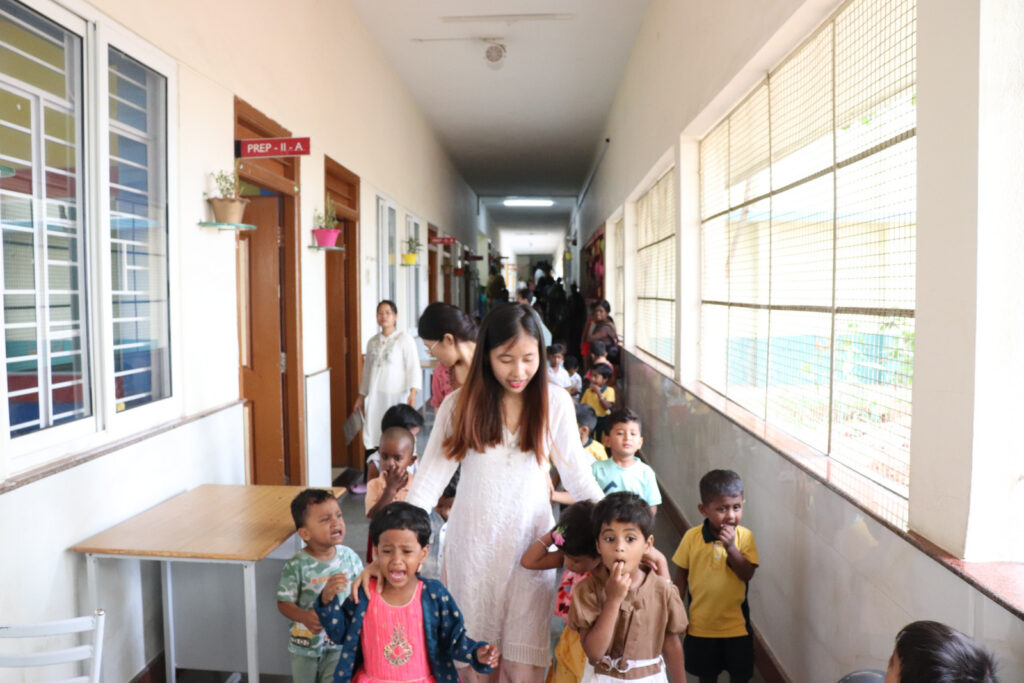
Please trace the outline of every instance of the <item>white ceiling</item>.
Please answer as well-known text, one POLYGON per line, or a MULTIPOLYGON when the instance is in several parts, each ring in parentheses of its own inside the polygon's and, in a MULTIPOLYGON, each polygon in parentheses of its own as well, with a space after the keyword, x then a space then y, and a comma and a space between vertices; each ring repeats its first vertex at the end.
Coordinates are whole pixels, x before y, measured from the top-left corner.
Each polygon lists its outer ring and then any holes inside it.
POLYGON ((398 73, 467 181, 478 195, 577 195, 596 151, 606 116, 650 0, 350 0, 377 44, 398 73), (508 48, 501 70, 491 68, 483 55, 489 44, 480 38, 496 38, 508 48), (524 18, 529 14, 557 14, 560 18, 524 18))

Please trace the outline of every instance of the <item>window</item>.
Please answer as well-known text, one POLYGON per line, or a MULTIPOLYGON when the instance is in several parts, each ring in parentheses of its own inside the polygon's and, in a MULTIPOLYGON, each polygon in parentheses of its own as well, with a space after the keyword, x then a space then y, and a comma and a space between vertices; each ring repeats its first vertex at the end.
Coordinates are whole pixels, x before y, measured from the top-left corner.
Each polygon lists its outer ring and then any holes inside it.
POLYGON ((625 235, 624 227, 625 217, 621 217, 614 223, 612 233, 614 246, 614 292, 613 313, 618 319, 618 329, 623 330, 626 323, 625 308, 625 270, 624 266, 625 256, 625 247, 624 243, 625 235))
POLYGON ((379 278, 379 300, 389 299, 394 300, 397 296, 397 262, 398 258, 397 227, 397 207, 391 202, 383 197, 377 196, 378 256, 380 265, 379 278))
MULTIPOLYGON (((43 462, 114 431, 139 431, 139 419, 119 423, 113 415, 172 396, 169 293, 168 78, 130 54, 137 49, 170 73, 173 62, 113 28, 99 15, 87 17, 99 30, 86 32, 86 20, 41 0, 38 6, 47 8, 47 17, 13 0, 0 0, 0 254, 3 263, 1 324, 4 336, 0 388, 8 403, 0 419, 0 476, 43 462), (98 93, 92 104, 82 93, 98 93)), ((140 424, 174 410, 165 403, 140 424)))
POLYGON ((635 265, 637 302, 635 321, 637 347, 670 366, 675 366, 676 330, 675 326, 676 296, 676 238, 675 223, 676 217, 675 168, 667 172, 636 202, 637 244, 635 265))
POLYGON ((907 496, 914 335, 916 195, 916 137, 915 6, 912 0, 853 0, 775 70, 705 138, 700 144, 702 273, 700 380, 767 421, 897 492, 907 496))
MULTIPOLYGON (((408 304, 407 323, 410 328, 415 327, 422 309, 420 297, 421 288, 420 279, 420 271, 418 267, 407 267, 408 304)), ((420 242, 421 224, 414 216, 406 214, 406 239, 412 238, 420 242)), ((425 258, 420 249, 419 258, 425 258)))

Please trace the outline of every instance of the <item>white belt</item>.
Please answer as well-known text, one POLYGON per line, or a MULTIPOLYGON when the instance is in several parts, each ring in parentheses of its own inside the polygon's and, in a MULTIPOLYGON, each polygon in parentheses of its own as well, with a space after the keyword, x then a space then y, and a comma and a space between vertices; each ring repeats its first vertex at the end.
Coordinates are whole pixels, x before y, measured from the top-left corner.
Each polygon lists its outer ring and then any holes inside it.
POLYGON ((615 671, 619 673, 624 673, 629 671, 634 668, 640 668, 659 664, 663 664, 663 659, 660 655, 656 658, 640 660, 627 660, 620 657, 613 659, 606 655, 599 660, 599 665, 611 671, 615 671))

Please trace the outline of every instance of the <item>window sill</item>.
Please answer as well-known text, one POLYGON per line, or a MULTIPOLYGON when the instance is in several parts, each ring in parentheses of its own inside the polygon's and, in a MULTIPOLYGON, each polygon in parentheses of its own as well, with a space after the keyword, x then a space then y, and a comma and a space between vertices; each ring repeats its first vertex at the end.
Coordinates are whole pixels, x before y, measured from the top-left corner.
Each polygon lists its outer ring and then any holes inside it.
POLYGON ((134 444, 202 419, 245 402, 241 400, 237 400, 196 414, 171 420, 152 428, 112 442, 15 474, 0 483, 0 496, 21 487, 81 465, 106 455, 116 452, 134 444))
MULTIPOLYGON (((968 562, 954 557, 927 539, 908 529, 908 501, 877 483, 859 474, 765 422, 713 390, 701 384, 683 384, 675 382, 685 391, 724 416, 864 512, 1020 619, 1024 619, 1024 563, 1000 562, 968 562)), ((631 354, 635 360, 664 375, 659 368, 636 354, 631 354)), ((669 375, 665 375, 668 380, 676 381, 669 375)))

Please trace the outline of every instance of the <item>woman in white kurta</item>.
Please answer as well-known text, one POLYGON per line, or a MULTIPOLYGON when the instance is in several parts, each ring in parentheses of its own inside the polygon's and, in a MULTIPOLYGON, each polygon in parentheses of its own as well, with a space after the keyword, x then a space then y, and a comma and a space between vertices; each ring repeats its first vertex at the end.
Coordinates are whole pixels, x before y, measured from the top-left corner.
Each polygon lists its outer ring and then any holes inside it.
MULTIPOLYGON (((458 491, 449 517, 444 552, 444 581, 461 609, 470 636, 496 644, 503 655, 499 671, 494 677, 518 682, 542 681, 550 659, 550 616, 554 607, 556 572, 525 570, 519 562, 527 547, 554 526, 549 496, 548 459, 556 465, 567 490, 578 500, 602 498, 580 441, 572 402, 565 390, 549 386, 538 318, 529 306, 507 305, 496 308, 484 319, 467 385, 444 399, 407 501, 430 511, 461 462, 462 470, 458 491), (463 458, 455 458, 458 440, 451 438, 467 421, 501 419, 499 440, 480 449, 466 448, 463 458), (529 442, 531 433, 540 438, 546 458, 539 460, 535 448, 523 449, 521 442, 529 442), (537 431, 536 413, 532 406, 546 406, 543 430, 537 431)), ((482 675, 465 669, 465 681, 486 680, 482 675)))
POLYGON ((381 432, 381 420, 387 409, 396 404, 404 402, 414 407, 416 396, 422 385, 422 374, 416 343, 409 335, 396 329, 397 317, 397 308, 393 302, 386 300, 379 302, 377 309, 377 322, 382 330, 368 341, 359 394, 353 410, 363 409, 365 418, 362 430, 364 446, 368 448, 378 448, 381 432))

